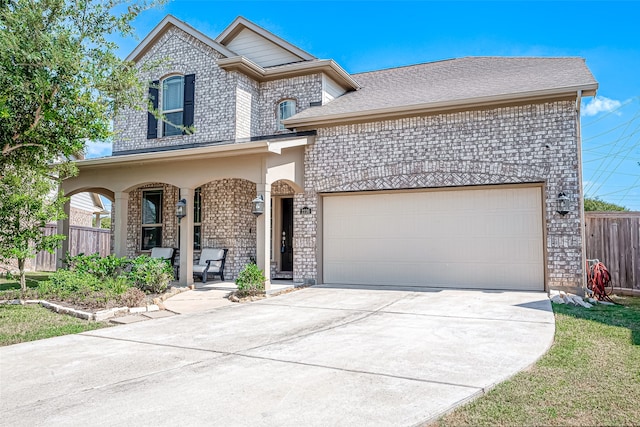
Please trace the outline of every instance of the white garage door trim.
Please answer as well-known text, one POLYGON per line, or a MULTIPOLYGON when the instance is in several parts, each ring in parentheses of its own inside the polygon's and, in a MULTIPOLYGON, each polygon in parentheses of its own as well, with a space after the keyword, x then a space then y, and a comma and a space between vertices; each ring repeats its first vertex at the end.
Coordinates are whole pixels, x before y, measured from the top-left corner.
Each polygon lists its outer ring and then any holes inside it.
POLYGON ((400 286, 416 286, 524 290, 544 290, 544 245, 542 195, 542 185, 530 186, 510 186, 472 187, 432 191, 400 191, 332 194, 323 196, 322 229, 322 281, 327 284, 350 284, 400 286))

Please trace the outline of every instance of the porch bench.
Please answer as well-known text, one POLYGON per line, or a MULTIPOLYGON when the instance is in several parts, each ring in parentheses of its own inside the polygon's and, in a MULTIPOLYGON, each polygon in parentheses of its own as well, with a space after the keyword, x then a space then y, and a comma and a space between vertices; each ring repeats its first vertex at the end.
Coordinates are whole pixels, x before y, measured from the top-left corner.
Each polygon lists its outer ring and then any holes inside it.
POLYGON ((202 283, 206 283, 208 276, 211 275, 215 278, 216 275, 220 276, 222 282, 224 279, 224 268, 228 249, 207 248, 203 248, 198 262, 193 264, 193 276, 201 276, 202 280, 202 283))

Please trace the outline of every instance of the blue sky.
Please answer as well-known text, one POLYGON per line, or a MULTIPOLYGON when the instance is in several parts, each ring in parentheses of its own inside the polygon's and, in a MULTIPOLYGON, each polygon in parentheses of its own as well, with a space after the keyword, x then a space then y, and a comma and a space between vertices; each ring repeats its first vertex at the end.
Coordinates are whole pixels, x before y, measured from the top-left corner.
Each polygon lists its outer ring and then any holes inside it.
MULTIPOLYGON (((160 8, 144 12, 134 23, 139 39, 118 40, 121 56, 126 57, 166 14, 171 14, 215 39, 239 14, 319 58, 333 59, 351 73, 466 56, 577 56, 585 58, 600 86, 596 98, 584 98, 582 111, 584 193, 640 211, 640 24, 640 1, 617 2, 611 1, 515 2, 351 1, 188 1, 174 0, 160 8)), ((111 148, 104 145, 91 145, 88 156, 107 155, 111 148)))

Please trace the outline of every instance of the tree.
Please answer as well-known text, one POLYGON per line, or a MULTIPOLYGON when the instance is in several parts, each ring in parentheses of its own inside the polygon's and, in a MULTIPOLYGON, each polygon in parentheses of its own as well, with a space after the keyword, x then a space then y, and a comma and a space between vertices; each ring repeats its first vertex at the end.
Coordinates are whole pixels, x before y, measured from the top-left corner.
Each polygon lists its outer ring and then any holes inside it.
POLYGON ((15 166, 28 165, 45 168, 49 163, 81 153, 87 140, 104 140, 111 135, 110 121, 120 107, 142 107, 140 100, 145 99, 147 87, 138 77, 138 69, 120 58, 115 53, 117 46, 108 37, 118 34, 125 36, 134 34, 131 22, 141 11, 153 5, 154 1, 98 0, 0 0, 0 152, 0 166, 8 164, 15 166))
POLYGON ((593 198, 584 198, 584 211, 627 211, 629 210, 625 207, 604 201, 597 197, 593 198))
POLYGON ((21 289, 23 294, 26 290, 25 269, 25 261, 29 258, 33 257, 41 250, 52 252, 57 248, 64 236, 55 234, 47 236, 43 232, 43 228, 47 223, 54 222, 65 217, 63 208, 67 198, 57 194, 58 183, 55 177, 47 177, 38 169, 23 167, 19 169, 5 165, 0 180, 0 243, 0 259, 5 260, 17 259, 20 278, 21 289))

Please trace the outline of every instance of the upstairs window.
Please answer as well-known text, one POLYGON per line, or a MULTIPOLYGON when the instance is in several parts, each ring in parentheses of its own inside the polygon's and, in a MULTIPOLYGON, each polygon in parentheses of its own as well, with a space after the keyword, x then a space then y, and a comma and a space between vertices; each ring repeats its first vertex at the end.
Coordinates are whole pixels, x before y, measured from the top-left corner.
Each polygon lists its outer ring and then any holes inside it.
POLYGON ((182 134, 182 130, 177 126, 183 126, 184 94, 184 76, 174 76, 164 80, 162 86, 162 108, 161 112, 165 118, 162 125, 162 136, 170 136, 182 134))
POLYGON ((152 109, 160 112, 166 118, 166 122, 158 123, 158 120, 150 110, 148 116, 147 139, 154 139, 160 137, 186 134, 190 131, 184 131, 179 127, 191 128, 194 123, 194 110, 195 78, 194 74, 180 76, 172 76, 160 81, 153 81, 149 89, 149 99, 152 109), (159 99, 163 99, 161 105, 159 105, 159 99))
POLYGON ((284 100, 278 104, 278 130, 282 130, 286 129, 283 123, 284 120, 294 115, 296 110, 296 100, 284 100))

